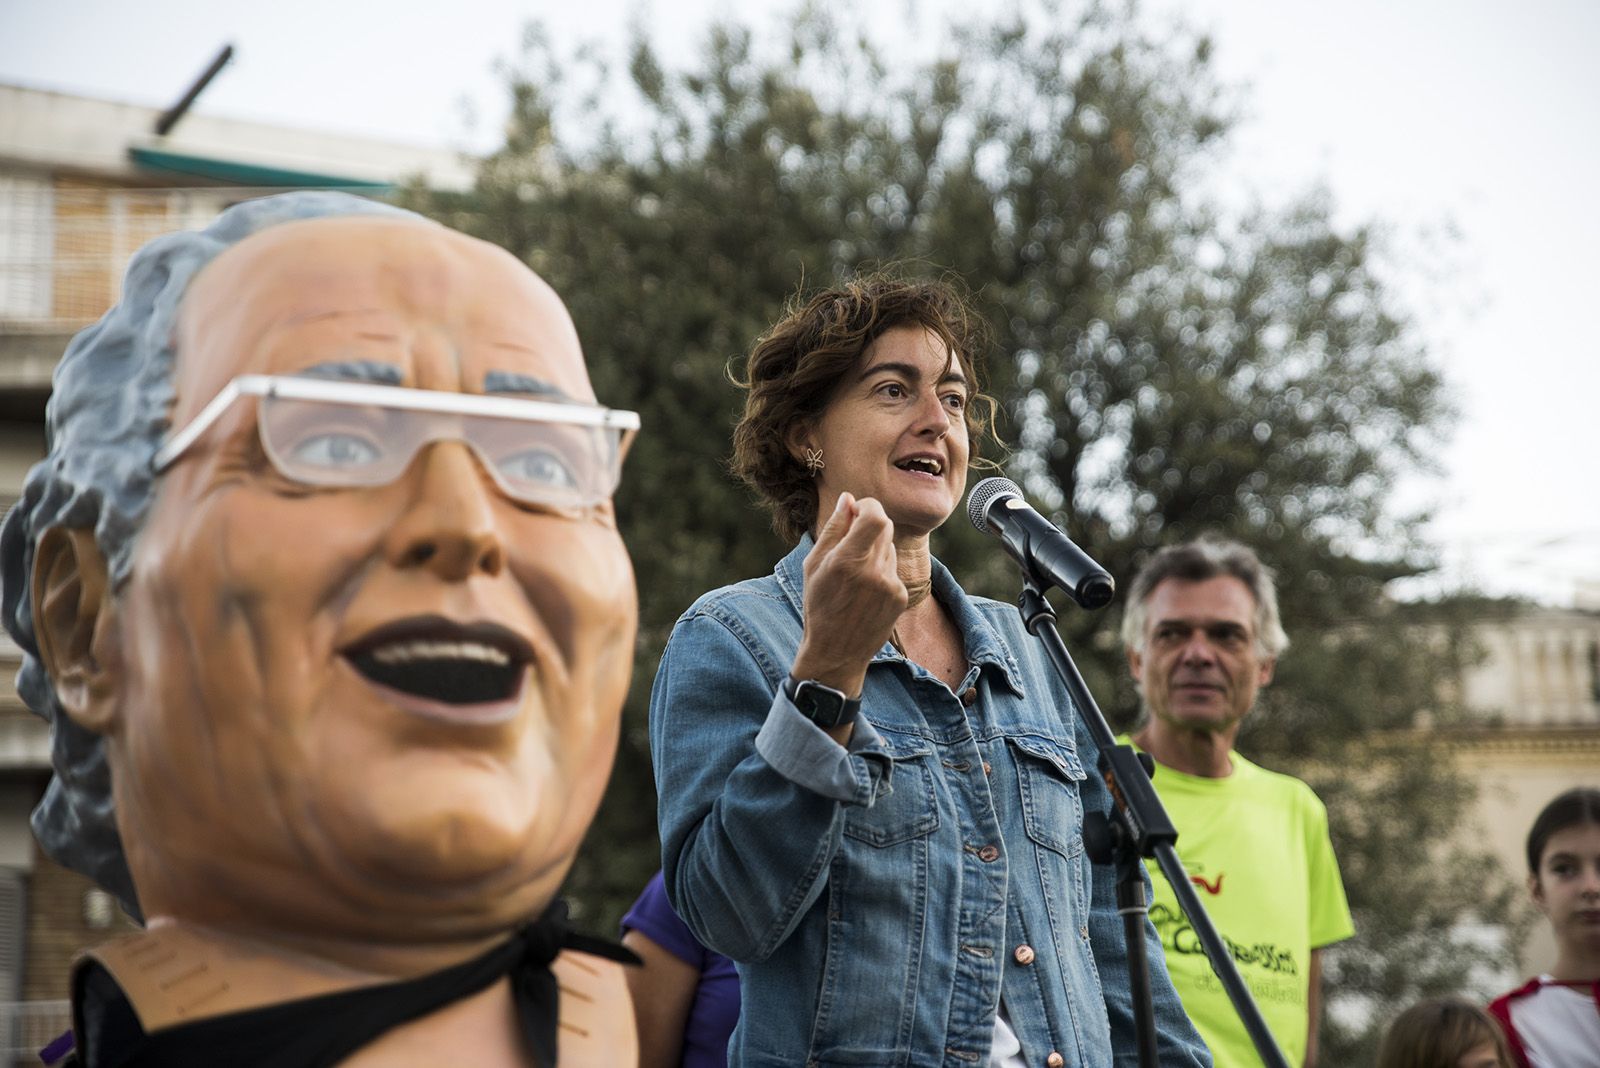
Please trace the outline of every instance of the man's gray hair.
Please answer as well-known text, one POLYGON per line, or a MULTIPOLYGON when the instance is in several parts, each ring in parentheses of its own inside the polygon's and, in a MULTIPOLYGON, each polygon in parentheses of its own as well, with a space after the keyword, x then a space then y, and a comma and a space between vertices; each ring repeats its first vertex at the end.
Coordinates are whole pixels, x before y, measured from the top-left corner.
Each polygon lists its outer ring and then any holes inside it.
POLYGON ((1130 589, 1122 622, 1122 640, 1127 649, 1142 651, 1144 646, 1148 599, 1161 582, 1171 579, 1187 582, 1199 582, 1218 577, 1232 577, 1241 581, 1252 595, 1255 605, 1255 631, 1258 650, 1263 656, 1275 658, 1289 646, 1289 639, 1282 627, 1279 612, 1274 571, 1261 562, 1253 550, 1238 542, 1212 538, 1203 539, 1162 548, 1141 569, 1130 589))
POLYGON ((198 272, 223 250, 271 226, 304 219, 357 215, 380 215, 424 220, 413 213, 341 192, 296 192, 243 202, 226 209, 206 229, 163 236, 142 247, 130 261, 121 298, 96 324, 75 335, 55 371, 46 415, 48 456, 29 471, 21 497, 0 526, 0 612, 5 626, 24 653, 16 690, 29 707, 52 724, 53 777, 31 820, 41 848, 58 862, 95 880, 137 915, 137 901, 119 835, 103 738, 77 725, 64 714, 40 657, 31 614, 31 574, 38 538, 53 527, 91 529, 107 562, 113 590, 128 578, 135 540, 150 510, 156 485, 152 459, 170 426, 176 319, 184 292, 198 272))

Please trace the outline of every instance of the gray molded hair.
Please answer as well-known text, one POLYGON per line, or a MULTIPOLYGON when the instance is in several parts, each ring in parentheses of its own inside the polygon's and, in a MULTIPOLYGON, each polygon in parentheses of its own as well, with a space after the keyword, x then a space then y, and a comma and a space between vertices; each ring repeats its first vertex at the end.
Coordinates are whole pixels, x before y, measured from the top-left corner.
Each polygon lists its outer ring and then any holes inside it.
POLYGON ((1221 576, 1231 576, 1242 581, 1252 595, 1256 606, 1255 630, 1258 649, 1263 656, 1276 658, 1289 646, 1289 640, 1280 622, 1274 571, 1261 562, 1252 549, 1238 542, 1204 537, 1199 540, 1163 548, 1154 555, 1136 577, 1129 592, 1122 622, 1122 640, 1127 648, 1142 652, 1146 625, 1146 603, 1159 583, 1169 579, 1198 582, 1221 576))
POLYGON ((39 655, 31 614, 31 571, 39 536, 53 527, 91 529, 107 563, 114 590, 128 578, 135 539, 153 502, 155 484, 151 461, 170 425, 176 317, 185 291, 198 272, 223 250, 271 226, 304 219, 357 215, 381 215, 427 221, 411 212, 341 192, 296 192, 243 202, 227 209, 203 230, 164 235, 141 248, 130 261, 121 299, 100 321, 75 336, 55 371, 46 417, 49 454, 28 473, 21 497, 0 526, 0 606, 5 626, 24 652, 16 690, 29 707, 51 723, 53 777, 31 821, 42 850, 60 863, 93 879, 137 915, 137 900, 116 825, 109 769, 102 737, 80 727, 64 715, 39 655))

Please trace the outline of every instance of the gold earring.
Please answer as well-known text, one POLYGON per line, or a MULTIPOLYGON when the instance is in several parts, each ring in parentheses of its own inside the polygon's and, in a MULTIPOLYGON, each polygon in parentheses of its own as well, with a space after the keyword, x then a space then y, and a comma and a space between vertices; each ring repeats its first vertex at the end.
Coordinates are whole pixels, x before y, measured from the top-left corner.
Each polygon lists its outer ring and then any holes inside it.
POLYGON ((824 469, 825 465, 821 449, 805 448, 801 462, 806 468, 810 476, 815 477, 824 469))

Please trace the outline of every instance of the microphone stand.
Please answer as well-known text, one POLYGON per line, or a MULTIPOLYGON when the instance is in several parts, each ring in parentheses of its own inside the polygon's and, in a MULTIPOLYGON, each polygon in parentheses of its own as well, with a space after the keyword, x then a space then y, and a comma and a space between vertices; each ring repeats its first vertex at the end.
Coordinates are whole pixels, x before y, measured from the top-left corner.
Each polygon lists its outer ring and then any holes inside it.
POLYGON ((1155 858, 1266 1068, 1289 1068, 1222 939, 1208 915, 1175 851, 1176 832, 1151 782, 1147 754, 1138 754, 1131 746, 1119 745, 1055 628, 1055 613, 1042 593, 1046 584, 1031 566, 1022 565, 1023 589, 1018 604, 1026 629, 1040 639, 1100 753, 1099 770, 1114 800, 1115 820, 1096 812, 1085 819, 1085 844, 1093 862, 1116 864, 1118 910, 1123 919, 1141 1068, 1159 1068, 1150 975, 1143 929, 1148 912, 1139 857, 1155 858))

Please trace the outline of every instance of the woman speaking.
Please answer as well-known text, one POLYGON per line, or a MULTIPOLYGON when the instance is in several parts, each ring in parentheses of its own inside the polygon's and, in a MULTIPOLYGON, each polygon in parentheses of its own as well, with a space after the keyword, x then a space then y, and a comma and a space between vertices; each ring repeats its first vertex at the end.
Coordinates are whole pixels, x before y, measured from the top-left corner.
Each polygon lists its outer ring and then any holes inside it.
MULTIPOLYGON (((929 536, 957 509, 990 403, 977 392, 977 317, 948 286, 875 276, 815 295, 778 322, 748 356, 745 412, 735 432, 734 469, 770 505, 778 533, 797 544, 771 574, 703 595, 677 622, 654 683, 650 722, 666 886, 673 908, 706 944, 739 962, 743 1012, 729 1047, 730 1066, 1109 1066, 1134 1054, 1133 1015, 1111 869, 1091 866, 1082 846, 1083 813, 1110 805, 1094 769, 1098 753, 1013 606, 968 596, 929 551, 929 536)), ((1167 978, 1156 933, 1146 925, 1163 1067, 1211 1064, 1167 978)))

